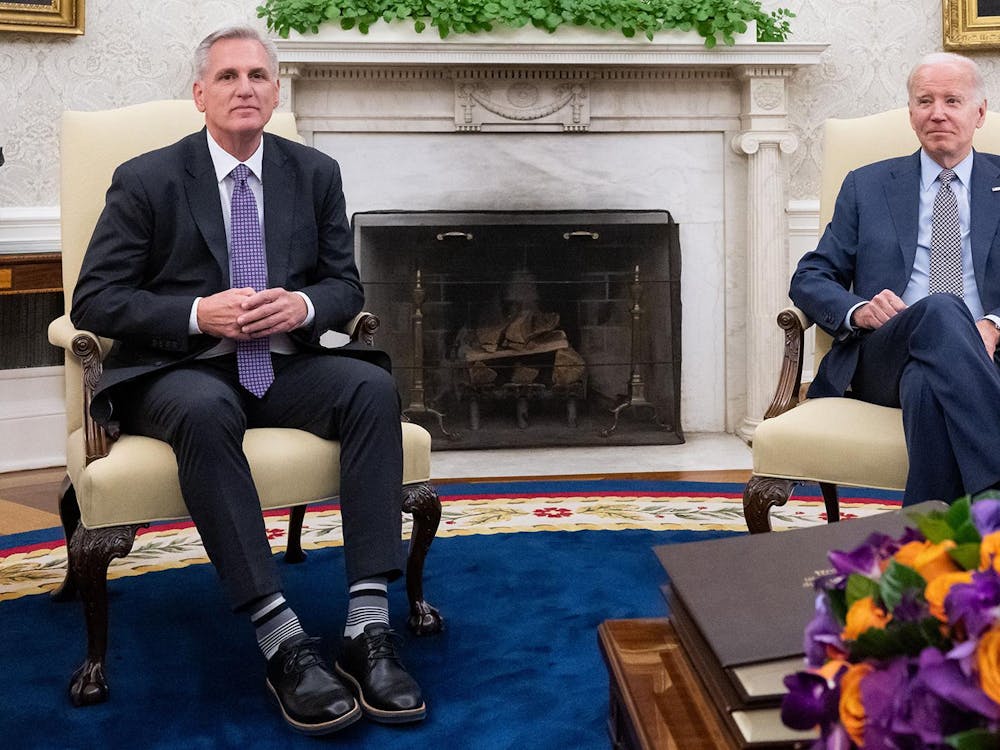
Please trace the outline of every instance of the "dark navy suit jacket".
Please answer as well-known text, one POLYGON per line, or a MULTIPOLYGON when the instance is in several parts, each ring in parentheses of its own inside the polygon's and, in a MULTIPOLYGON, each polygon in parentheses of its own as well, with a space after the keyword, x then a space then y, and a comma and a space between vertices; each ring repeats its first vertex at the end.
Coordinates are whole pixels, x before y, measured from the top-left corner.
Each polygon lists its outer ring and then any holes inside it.
MULTIPOLYGON (((230 281, 227 240, 218 185, 204 129, 169 146, 131 159, 117 168, 83 263, 73 298, 71 318, 76 326, 116 340, 92 402, 92 415, 101 422, 112 418, 107 389, 149 372, 191 359, 218 343, 217 338, 188 335, 188 322, 194 298, 229 289, 230 281)), ((304 292, 314 305, 315 317, 308 328, 291 333, 301 347, 361 356, 389 369, 388 356, 368 348, 323 349, 318 338, 329 329, 340 329, 362 309, 364 297, 355 261, 352 233, 346 215, 340 170, 336 161, 313 148, 266 133, 263 154, 264 223, 269 286, 304 292)))
MULTIPOLYGON (((888 288, 901 297, 909 281, 916 255, 921 167, 919 151, 911 155, 878 162, 849 172, 837 198, 832 219, 823 234, 816 249, 802 257, 792 278, 789 294, 794 304, 824 330, 836 337, 831 350, 823 359, 809 392, 810 397, 842 396, 850 384, 857 364, 859 335, 848 335, 843 323, 850 308, 888 288)), ((985 313, 1000 315, 1000 156, 975 152, 971 175, 970 198, 970 235, 975 277, 985 313)))

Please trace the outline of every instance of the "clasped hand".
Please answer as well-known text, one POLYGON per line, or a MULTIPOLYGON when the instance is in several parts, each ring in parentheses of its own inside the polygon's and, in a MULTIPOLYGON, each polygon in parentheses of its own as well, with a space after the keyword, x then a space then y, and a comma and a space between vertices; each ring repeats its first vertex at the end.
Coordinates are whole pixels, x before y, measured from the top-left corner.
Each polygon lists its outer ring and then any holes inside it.
POLYGON ((226 290, 203 298, 198 302, 197 313, 198 326, 202 332, 220 338, 246 340, 288 332, 297 328, 305 321, 307 314, 306 304, 300 295, 289 292, 282 288, 265 289, 259 293, 248 287, 226 290))
MULTIPOLYGON (((878 293, 867 303, 857 308, 853 313, 851 322, 856 328, 877 329, 901 311, 908 307, 892 290, 885 289, 878 293)), ((992 321, 985 319, 977 321, 977 327, 989 357, 993 358, 1000 338, 1000 334, 992 321)))

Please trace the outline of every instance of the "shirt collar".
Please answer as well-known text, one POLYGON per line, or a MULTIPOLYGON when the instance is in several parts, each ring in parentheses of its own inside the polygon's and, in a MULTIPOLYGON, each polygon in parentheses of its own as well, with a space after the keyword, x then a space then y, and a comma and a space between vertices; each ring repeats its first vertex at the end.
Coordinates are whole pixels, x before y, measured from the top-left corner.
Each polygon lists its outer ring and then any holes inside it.
POLYGON ((262 184, 262 159, 264 139, 262 137, 257 149, 247 160, 241 162, 222 148, 206 130, 208 146, 214 169, 219 182, 226 178, 238 164, 244 163, 262 184))
MULTIPOLYGON (((921 166, 921 181, 922 191, 930 190, 943 168, 928 155, 922 148, 920 152, 921 166)), ((973 164, 975 151, 971 149, 966 158, 952 168, 959 182, 967 188, 971 185, 971 172, 973 164)))

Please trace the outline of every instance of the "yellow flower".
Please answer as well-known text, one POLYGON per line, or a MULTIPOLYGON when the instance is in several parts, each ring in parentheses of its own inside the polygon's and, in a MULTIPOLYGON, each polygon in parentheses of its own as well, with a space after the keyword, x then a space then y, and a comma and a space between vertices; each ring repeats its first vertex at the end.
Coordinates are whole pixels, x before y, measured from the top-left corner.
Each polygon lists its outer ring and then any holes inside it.
POLYGON ((869 664, 863 662, 850 665, 842 677, 840 682, 841 694, 839 705, 839 715, 841 724, 853 742, 859 747, 863 747, 865 720, 865 712, 861 695, 861 683, 866 676, 875 669, 869 664))
POLYGON ((868 596, 857 600, 852 604, 847 613, 845 627, 841 635, 842 640, 854 640, 861 634, 870 628, 882 629, 893 617, 876 605, 872 597, 868 596))
POLYGON ((953 540, 947 539, 937 544, 932 544, 917 554, 912 566, 928 583, 938 576, 961 570, 947 552, 957 545, 953 540))
POLYGON ((977 646, 976 655, 976 663, 981 687, 984 693, 996 703, 1000 703, 1000 626, 995 625, 982 635, 977 646))
POLYGON ((952 586, 959 583, 971 583, 972 577, 972 571, 957 571, 938 576, 928 583, 925 589, 924 594, 929 606, 930 611, 933 616, 942 622, 948 622, 944 606, 944 601, 952 586))
POLYGON ((1000 531, 996 531, 984 536, 981 541, 980 548, 980 570, 987 570, 992 567, 1000 572, 1000 531))

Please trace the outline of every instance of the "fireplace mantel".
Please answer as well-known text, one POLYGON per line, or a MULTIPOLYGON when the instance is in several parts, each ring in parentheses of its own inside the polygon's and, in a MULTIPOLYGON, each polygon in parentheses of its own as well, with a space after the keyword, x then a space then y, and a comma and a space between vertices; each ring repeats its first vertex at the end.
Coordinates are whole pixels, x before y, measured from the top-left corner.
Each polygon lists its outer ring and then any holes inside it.
POLYGON ((534 28, 504 29, 472 35, 453 34, 441 40, 431 27, 419 34, 406 25, 378 23, 371 27, 368 34, 327 25, 314 35, 291 33, 289 38, 276 40, 283 63, 289 66, 358 65, 398 65, 443 66, 460 65, 575 66, 605 65, 665 68, 732 68, 736 66, 794 66, 815 64, 826 44, 756 43, 753 26, 731 46, 719 45, 712 49, 705 48, 703 38, 693 32, 661 32, 651 41, 644 38, 627 38, 617 32, 592 30, 581 27, 561 27, 554 35, 534 28))
POLYGON ((421 34, 379 23, 366 35, 333 27, 276 41, 281 62, 283 106, 294 111, 304 138, 347 164, 349 212, 387 209, 566 208, 658 208, 670 210, 680 225, 685 256, 682 418, 686 431, 727 429, 749 439, 771 400, 783 345, 774 317, 787 303, 786 179, 781 155, 799 147, 788 125, 788 80, 800 66, 817 64, 827 44, 738 42, 708 50, 697 35, 661 34, 652 42, 570 27, 552 35, 532 29, 438 39, 431 28, 421 34), (586 148, 610 149, 586 172, 591 157, 586 148), (499 187, 513 170, 524 188, 499 187), (631 192, 639 199, 635 206, 610 205, 631 192), (684 188, 662 178, 663 169, 674 169, 684 188), (502 156, 478 158, 479 145, 502 156), (538 168, 524 161, 528 153, 538 153, 538 168), (496 201, 485 193, 496 182, 496 201), (706 219, 706 200, 715 212, 706 219))

